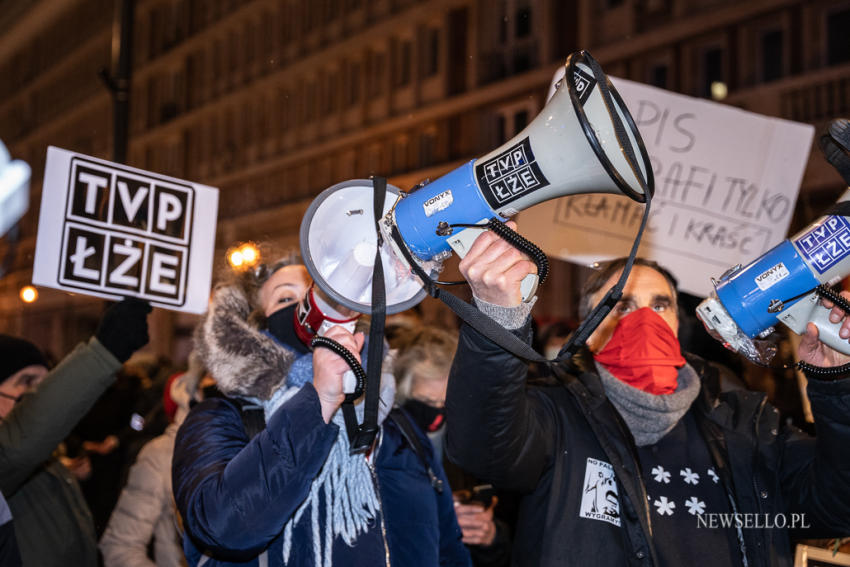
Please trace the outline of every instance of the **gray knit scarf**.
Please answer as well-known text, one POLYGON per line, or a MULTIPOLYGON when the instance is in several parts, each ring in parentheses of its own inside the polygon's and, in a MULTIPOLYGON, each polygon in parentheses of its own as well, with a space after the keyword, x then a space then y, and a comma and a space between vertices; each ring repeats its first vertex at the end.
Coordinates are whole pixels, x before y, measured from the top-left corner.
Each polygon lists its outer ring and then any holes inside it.
POLYGON ((676 390, 672 394, 657 395, 648 393, 629 385, 615 377, 602 365, 594 361, 607 396, 622 416, 633 436, 637 446, 645 446, 655 444, 671 431, 688 410, 700 392, 700 379, 695 370, 688 364, 679 369, 676 390))
MULTIPOLYGON (((308 511, 311 524, 314 564, 318 567, 332 567, 332 543, 339 535, 348 546, 353 546, 358 536, 366 531, 380 509, 380 503, 370 469, 363 454, 349 455, 349 443, 342 413, 339 409, 331 419, 339 428, 338 436, 319 474, 312 482, 309 494, 285 525, 283 535, 283 563, 288 565, 291 549, 293 529, 308 511), (320 509, 320 494, 324 494, 324 510, 320 509), (324 532, 320 528, 320 515, 324 522, 324 532)), ((382 424, 392 407, 395 395, 395 380, 392 374, 387 372, 382 368, 378 424, 382 424)), ((281 405, 300 390, 300 386, 281 387, 268 401, 263 402, 267 423, 281 405)), ((358 423, 363 421, 364 406, 362 397, 355 406, 358 423)))

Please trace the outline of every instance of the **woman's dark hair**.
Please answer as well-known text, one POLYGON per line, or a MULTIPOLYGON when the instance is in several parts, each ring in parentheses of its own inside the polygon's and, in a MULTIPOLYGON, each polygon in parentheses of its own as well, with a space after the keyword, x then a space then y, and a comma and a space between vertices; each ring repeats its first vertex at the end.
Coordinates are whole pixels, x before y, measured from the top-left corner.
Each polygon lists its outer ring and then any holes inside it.
POLYGON ((283 250, 265 242, 257 244, 261 259, 273 258, 273 261, 264 262, 247 269, 235 269, 226 264, 220 274, 215 288, 224 287, 235 287, 241 290, 248 300, 251 311, 248 317, 248 321, 259 328, 265 328, 265 315, 259 300, 259 292, 263 285, 275 272, 284 267, 291 265, 302 264, 301 256, 296 249, 283 250))
MULTIPOLYGON (((611 261, 598 264, 596 269, 586 281, 582 287, 579 308, 579 317, 584 319, 593 307, 591 300, 592 296, 614 275, 621 271, 626 264, 627 258, 623 257, 611 261)), ((634 260, 634 265, 647 267, 661 274, 669 284, 674 302, 677 302, 677 281, 671 273, 654 261, 639 257, 634 260)))

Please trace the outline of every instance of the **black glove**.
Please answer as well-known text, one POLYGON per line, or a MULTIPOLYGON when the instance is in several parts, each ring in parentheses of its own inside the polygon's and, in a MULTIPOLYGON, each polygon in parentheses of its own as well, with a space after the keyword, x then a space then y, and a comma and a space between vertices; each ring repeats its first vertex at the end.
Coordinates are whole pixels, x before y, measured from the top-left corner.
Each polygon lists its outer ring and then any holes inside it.
POLYGON ((148 302, 137 298, 127 298, 119 302, 112 304, 105 312, 100 322, 95 335, 99 342, 121 362, 125 362, 135 351, 147 344, 149 340, 147 320, 147 314, 151 312, 152 308, 148 302))

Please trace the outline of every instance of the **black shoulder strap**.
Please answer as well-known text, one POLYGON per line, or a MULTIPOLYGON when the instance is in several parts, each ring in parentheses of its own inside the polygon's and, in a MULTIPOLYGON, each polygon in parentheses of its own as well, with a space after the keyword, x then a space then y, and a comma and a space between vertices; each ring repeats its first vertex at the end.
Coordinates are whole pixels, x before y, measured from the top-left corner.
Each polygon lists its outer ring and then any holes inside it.
POLYGON ((425 450, 420 441, 415 430, 415 427, 406 414, 395 406, 390 412, 389 416, 398 427, 403 436, 419 459, 425 468, 432 486, 438 493, 442 493, 443 489, 443 481, 437 476, 426 457, 425 450))
POLYGON ((260 405, 254 402, 239 398, 229 398, 229 400, 236 404, 239 409, 243 424, 245 430, 249 439, 253 439, 257 434, 263 430, 266 426, 264 408, 260 405))

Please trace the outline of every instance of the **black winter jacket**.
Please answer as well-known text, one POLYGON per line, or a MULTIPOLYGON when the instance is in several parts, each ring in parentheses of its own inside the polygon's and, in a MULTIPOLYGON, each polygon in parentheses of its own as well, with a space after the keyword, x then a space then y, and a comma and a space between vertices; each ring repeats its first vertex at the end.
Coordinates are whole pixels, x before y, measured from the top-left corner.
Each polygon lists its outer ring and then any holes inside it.
MULTIPOLYGON (((649 566, 658 564, 646 491, 632 435, 603 390, 601 381, 587 355, 577 355, 550 385, 526 385, 526 364, 465 325, 449 379, 447 398, 447 451, 450 458, 465 469, 503 488, 524 492, 514 545, 513 565, 562 566, 568 565, 649 566), (613 469, 619 509, 619 523, 581 517, 584 477, 589 467, 613 469)), ((818 432, 817 440, 780 423, 778 411, 766 402, 764 393, 743 391, 719 392, 717 370, 700 358, 688 356, 689 362, 703 379, 701 392, 691 409, 706 441, 715 466, 739 514, 786 514, 804 514, 809 529, 792 535, 804 537, 828 537, 850 534, 850 379, 831 381, 810 380, 808 390, 818 432)), ((791 566, 793 559, 788 529, 749 528, 739 529, 748 566, 791 566)), ((729 558, 708 558, 707 564, 728 564, 729 558)), ((528 326, 516 333, 529 338, 528 326)))

